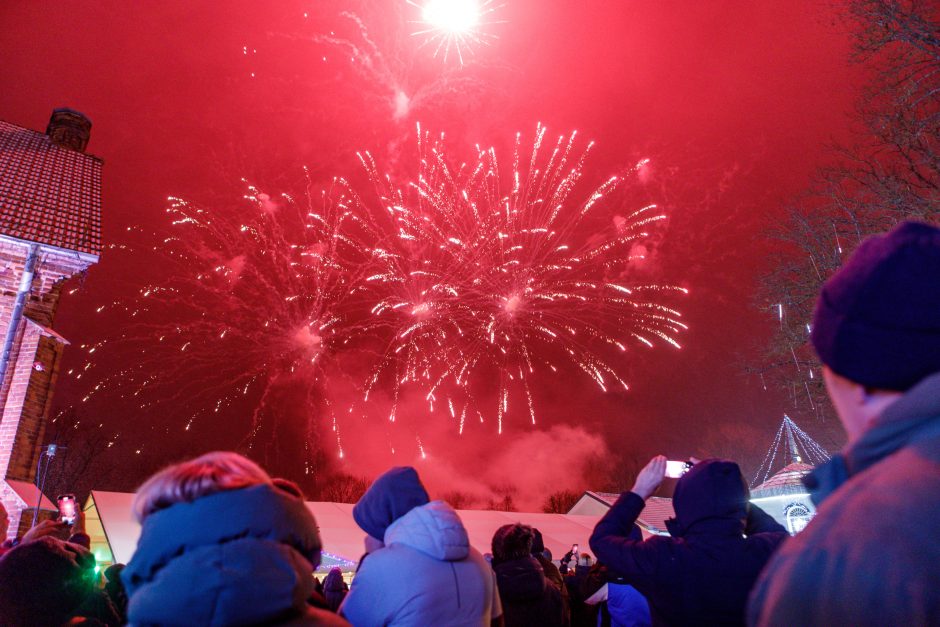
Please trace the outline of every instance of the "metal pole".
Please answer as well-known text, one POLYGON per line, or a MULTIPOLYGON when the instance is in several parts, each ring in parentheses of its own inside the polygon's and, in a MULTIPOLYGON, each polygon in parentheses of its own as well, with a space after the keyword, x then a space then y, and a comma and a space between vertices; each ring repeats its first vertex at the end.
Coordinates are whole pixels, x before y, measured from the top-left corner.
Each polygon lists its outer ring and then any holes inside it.
POLYGON ((0 359, 0 387, 4 383, 8 368, 13 346, 20 320, 31 288, 37 262, 39 247, 33 243, 30 247, 17 293, 9 325, 6 332, 2 355, 0 359))

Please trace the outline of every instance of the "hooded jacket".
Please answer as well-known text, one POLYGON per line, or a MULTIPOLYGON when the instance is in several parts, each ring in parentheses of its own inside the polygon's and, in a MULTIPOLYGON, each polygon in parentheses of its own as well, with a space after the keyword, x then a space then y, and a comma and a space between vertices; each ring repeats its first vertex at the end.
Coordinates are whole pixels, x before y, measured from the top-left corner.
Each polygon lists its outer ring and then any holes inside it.
POLYGON ((333 567, 323 581, 323 595, 330 610, 336 612, 348 590, 348 586, 344 580, 340 569, 333 567))
POLYGON ((759 573, 773 552, 789 534, 769 516, 748 501, 748 490, 736 463, 720 460, 707 460, 697 464, 678 481, 673 498, 677 518, 667 522, 671 537, 656 536, 643 540, 636 539, 635 522, 644 506, 644 499, 631 492, 624 493, 596 526, 590 540, 590 546, 600 560, 648 599, 654 625, 744 625, 747 596, 759 573))
POLYGON ((131 625, 233 625, 280 624, 342 625, 346 622, 328 612, 308 607, 305 601, 314 589, 313 569, 319 562, 321 545, 315 521, 303 502, 268 485, 258 485, 247 488, 220 492, 154 512, 145 519, 136 551, 121 575, 128 597, 128 620, 131 625))
POLYGON ((940 625, 940 401, 940 373, 928 377, 887 408, 883 414, 859 440, 803 478, 818 509, 812 522, 774 557, 756 585, 749 604, 748 622, 759 625, 825 624, 836 625, 940 625))
MULTIPOLYGON (((387 527, 384 534, 384 546, 364 557, 339 612, 355 626, 392 625, 425 625, 476 626, 489 625, 492 618, 500 616, 502 611, 492 570, 480 554, 470 546, 467 533, 455 511, 444 501, 434 501, 410 510, 387 527)), ((377 495, 370 489, 357 506, 375 497, 384 499, 387 495, 377 495)), ((368 506, 359 511, 369 511, 368 506)))
POLYGON ((494 564, 493 569, 496 577, 500 599, 503 608, 506 627, 524 627, 530 625, 538 625, 546 627, 561 627, 568 624, 566 607, 560 591, 548 581, 539 562, 532 555, 521 558, 494 564))

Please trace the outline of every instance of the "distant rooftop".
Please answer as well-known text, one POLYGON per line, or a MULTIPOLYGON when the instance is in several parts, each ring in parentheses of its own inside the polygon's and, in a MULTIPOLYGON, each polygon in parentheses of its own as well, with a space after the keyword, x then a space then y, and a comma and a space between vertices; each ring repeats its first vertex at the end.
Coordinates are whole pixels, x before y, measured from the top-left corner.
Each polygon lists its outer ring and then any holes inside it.
POLYGON ((0 234, 20 239, 96 256, 101 253, 101 160, 94 156, 55 144, 48 135, 0 120, 0 234))
MULTIPOLYGON (((637 519, 637 523, 651 533, 658 534, 668 533, 665 521, 675 516, 671 498, 657 497, 653 496, 648 498, 645 506, 637 519)), ((612 506, 621 494, 613 493, 588 491, 587 494, 612 506)))
POLYGON ((802 463, 791 463, 780 470, 751 491, 752 498, 759 498, 787 494, 806 493, 807 489, 802 483, 802 478, 815 467, 811 465, 802 463))

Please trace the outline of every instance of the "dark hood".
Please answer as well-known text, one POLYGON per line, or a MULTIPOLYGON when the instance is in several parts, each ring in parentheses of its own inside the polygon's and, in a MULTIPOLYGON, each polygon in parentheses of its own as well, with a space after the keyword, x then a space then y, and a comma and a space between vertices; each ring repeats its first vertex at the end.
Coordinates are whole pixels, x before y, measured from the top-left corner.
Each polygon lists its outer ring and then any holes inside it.
POLYGON ((522 558, 499 563, 493 566, 496 575, 500 598, 506 601, 526 601, 540 598, 544 593, 547 583, 542 567, 534 557, 528 556, 522 558))
POLYGON ((344 590, 345 586, 341 570, 337 568, 333 568, 324 579, 323 586, 324 591, 340 591, 344 590))
POLYGON ((145 519, 135 555, 121 574, 129 598, 128 617, 131 623, 230 625, 262 623, 305 608, 305 600, 314 589, 312 573, 320 558, 321 543, 314 518, 301 500, 265 484, 248 488, 217 493, 189 503, 180 503, 152 514, 145 519))
POLYGON ((384 540, 385 532, 390 525, 416 507, 429 503, 430 499, 414 468, 410 467, 393 467, 377 478, 353 508, 353 517, 356 522, 368 535, 379 540, 384 540))
POLYGON ((743 534, 747 515, 749 491, 739 467, 736 463, 726 460, 712 459, 696 463, 677 483, 673 496, 673 505, 677 516, 666 523, 672 537, 680 537, 697 532, 743 534))

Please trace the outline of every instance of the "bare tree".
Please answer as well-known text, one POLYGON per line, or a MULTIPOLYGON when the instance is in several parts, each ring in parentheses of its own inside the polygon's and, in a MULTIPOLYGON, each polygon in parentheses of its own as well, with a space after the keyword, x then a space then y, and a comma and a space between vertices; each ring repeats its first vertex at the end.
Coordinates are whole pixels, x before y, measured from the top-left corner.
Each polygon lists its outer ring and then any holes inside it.
POLYGON ((87 420, 73 407, 56 416, 49 424, 46 431, 46 441, 57 445, 58 451, 55 457, 50 460, 45 482, 45 494, 54 499, 57 495, 69 493, 75 494, 79 503, 83 504, 92 489, 110 488, 113 471, 111 466, 101 462, 111 440, 101 427, 82 428, 87 420))
POLYGON ((470 509, 475 505, 476 499, 470 494, 458 491, 452 491, 444 494, 441 498, 455 509, 470 509))
POLYGON ((554 493, 550 494, 542 508, 543 512, 547 513, 564 514, 568 513, 584 493, 571 490, 561 490, 554 493))
POLYGON ((343 503, 356 503, 362 496, 369 487, 369 483, 366 479, 342 473, 339 473, 332 476, 324 482, 320 490, 319 497, 325 501, 343 503))
POLYGON ((940 26, 936 4, 919 0, 851 0, 847 6, 846 19, 855 39, 853 60, 871 70, 872 78, 858 103, 857 117, 864 131, 862 138, 851 146, 835 147, 833 164, 820 171, 816 185, 788 208, 786 218, 768 229, 768 236, 779 244, 773 249, 774 267, 762 280, 757 303, 780 322, 761 362, 748 369, 766 386, 775 386, 785 391, 793 413, 826 421, 833 415, 822 382, 820 365, 808 343, 813 308, 822 285, 866 236, 884 231, 903 219, 940 221, 940 26))
POLYGON ((497 511, 517 511, 512 494, 505 494, 500 497, 491 498, 486 505, 486 509, 497 511))

